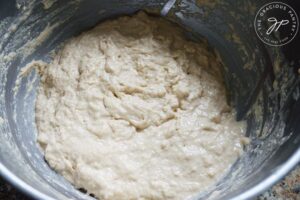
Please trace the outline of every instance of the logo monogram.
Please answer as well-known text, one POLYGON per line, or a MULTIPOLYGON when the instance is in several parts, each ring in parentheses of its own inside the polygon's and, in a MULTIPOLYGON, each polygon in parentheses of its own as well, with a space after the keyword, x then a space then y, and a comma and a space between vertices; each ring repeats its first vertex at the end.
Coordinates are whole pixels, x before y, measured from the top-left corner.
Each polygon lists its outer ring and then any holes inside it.
POLYGON ((274 17, 270 17, 269 19, 268 17, 268 22, 273 22, 273 23, 266 32, 267 35, 270 35, 275 29, 275 32, 277 32, 279 28, 283 25, 287 25, 289 22, 289 20, 285 20, 277 21, 278 20, 274 17))
POLYGON ((272 46, 281 46, 287 44, 292 41, 297 34, 299 26, 299 23, 297 13, 293 9, 293 8, 286 4, 281 2, 273 2, 266 4, 259 9, 255 16, 254 25, 255 31, 259 39, 266 44, 272 46))

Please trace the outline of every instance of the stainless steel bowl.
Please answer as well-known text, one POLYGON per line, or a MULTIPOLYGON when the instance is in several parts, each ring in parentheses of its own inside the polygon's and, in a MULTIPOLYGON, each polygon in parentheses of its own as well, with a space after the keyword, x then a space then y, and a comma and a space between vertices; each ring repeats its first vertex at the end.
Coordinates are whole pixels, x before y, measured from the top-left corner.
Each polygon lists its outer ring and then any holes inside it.
POLYGON ((167 19, 179 24, 186 30, 186 36, 193 40, 197 40, 205 38, 218 53, 224 62, 224 76, 229 93, 229 101, 237 110, 237 118, 247 120, 248 125, 247 134, 252 140, 250 145, 245 148, 245 153, 234 165, 229 173, 220 182, 205 193, 199 194, 198 199, 234 199, 238 200, 252 198, 268 188, 279 180, 295 166, 300 161, 300 81, 298 72, 299 64, 299 37, 295 38, 292 42, 282 47, 273 47, 266 45, 259 40, 254 30, 253 23, 256 11, 266 2, 260 1, 243 1, 227 0, 214 2, 201 0, 169 0, 134 0, 130 1, 110 0, 83 0, 73 1, 59 0, 36 1, 24 0, 8 1, 0 0, 0 131, 0 174, 23 192, 37 199, 91 199, 93 198, 78 191, 62 177, 49 168, 36 144, 35 109, 36 89, 39 83, 39 77, 35 70, 28 72, 27 76, 19 76, 20 72, 29 61, 42 59, 47 62, 51 61, 50 51, 57 49, 62 42, 104 20, 122 15, 130 15, 142 9, 150 13, 158 15, 163 14, 167 19))

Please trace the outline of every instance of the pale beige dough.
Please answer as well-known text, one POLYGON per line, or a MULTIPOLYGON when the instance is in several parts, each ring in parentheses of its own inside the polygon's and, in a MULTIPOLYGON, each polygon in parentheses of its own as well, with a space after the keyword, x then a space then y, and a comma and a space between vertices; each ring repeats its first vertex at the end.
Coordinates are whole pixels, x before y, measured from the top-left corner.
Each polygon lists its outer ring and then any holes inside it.
POLYGON ((42 70, 40 87, 36 103, 36 120, 38 131, 38 142, 42 147, 49 165, 77 187, 82 188, 102 199, 131 199, 185 199, 207 189, 222 177, 241 154, 246 139, 243 135, 245 130, 245 122, 236 122, 234 111, 227 105, 224 85, 218 72, 221 64, 207 47, 206 43, 197 43, 186 40, 181 30, 176 26, 159 18, 150 17, 143 13, 130 17, 124 17, 102 23, 93 29, 67 42, 51 63, 42 70))

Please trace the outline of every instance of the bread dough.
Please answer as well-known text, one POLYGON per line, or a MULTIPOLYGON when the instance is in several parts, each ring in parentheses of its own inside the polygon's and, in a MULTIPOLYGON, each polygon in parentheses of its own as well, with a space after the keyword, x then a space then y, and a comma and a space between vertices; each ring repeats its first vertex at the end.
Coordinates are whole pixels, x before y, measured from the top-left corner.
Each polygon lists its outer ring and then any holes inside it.
POLYGON ((77 187, 85 189, 100 199, 156 199, 184 199, 205 190, 221 178, 240 155, 246 139, 243 135, 246 123, 236 121, 234 111, 226 103, 225 87, 219 74, 220 63, 204 42, 198 43, 186 40, 181 29, 163 19, 147 16, 144 12, 131 17, 123 17, 102 23, 91 30, 68 41, 55 57, 52 63, 43 69, 36 104, 36 120, 38 131, 38 141, 43 149, 49 165, 77 187))

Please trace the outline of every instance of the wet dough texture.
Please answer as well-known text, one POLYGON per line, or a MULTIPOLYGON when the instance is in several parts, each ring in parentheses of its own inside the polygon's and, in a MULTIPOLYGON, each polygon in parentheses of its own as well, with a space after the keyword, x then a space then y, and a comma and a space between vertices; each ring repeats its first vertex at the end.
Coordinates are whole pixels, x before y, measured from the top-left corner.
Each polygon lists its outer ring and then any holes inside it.
POLYGON ((83 188, 101 199, 131 199, 184 199, 204 190, 220 179, 242 152, 245 124, 236 121, 234 111, 227 105, 224 85, 218 72, 220 64, 212 52, 208 50, 207 44, 187 41, 178 27, 159 18, 150 17, 143 13, 130 17, 124 17, 102 23, 90 31, 84 33, 68 41, 55 57, 52 62, 41 71, 41 82, 36 104, 36 120, 38 131, 38 142, 42 147, 49 165, 77 187, 83 188))

